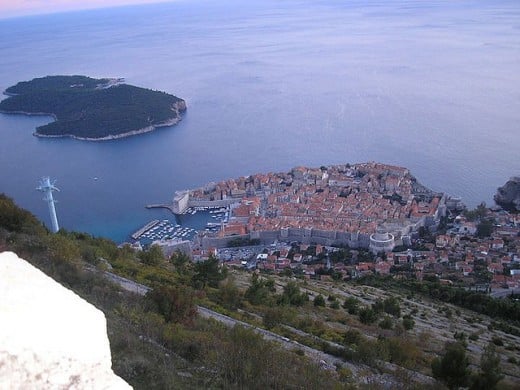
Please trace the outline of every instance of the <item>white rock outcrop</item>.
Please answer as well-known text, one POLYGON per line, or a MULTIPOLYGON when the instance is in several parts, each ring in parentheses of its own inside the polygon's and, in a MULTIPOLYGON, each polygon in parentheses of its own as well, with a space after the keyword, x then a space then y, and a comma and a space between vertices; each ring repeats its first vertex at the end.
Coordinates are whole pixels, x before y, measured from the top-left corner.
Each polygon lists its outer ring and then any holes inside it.
POLYGON ((130 385, 114 374, 111 368, 111 357, 105 317, 102 312, 13 253, 5 252, 0 254, 0 389, 130 389, 130 385))

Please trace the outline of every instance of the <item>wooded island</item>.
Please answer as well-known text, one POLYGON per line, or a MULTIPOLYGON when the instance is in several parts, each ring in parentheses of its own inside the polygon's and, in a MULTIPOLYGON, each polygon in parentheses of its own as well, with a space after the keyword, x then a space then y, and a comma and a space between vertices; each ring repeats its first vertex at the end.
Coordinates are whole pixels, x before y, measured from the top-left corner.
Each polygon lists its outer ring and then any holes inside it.
POLYGON ((8 88, 4 93, 10 97, 0 102, 0 112, 33 115, 52 115, 56 121, 36 128, 34 135, 45 137, 59 137, 68 136, 79 139, 90 140, 106 140, 119 138, 151 131, 158 127, 175 125, 181 119, 181 115, 186 109, 185 100, 166 93, 124 84, 122 79, 96 79, 84 76, 48 76, 17 84, 8 88))

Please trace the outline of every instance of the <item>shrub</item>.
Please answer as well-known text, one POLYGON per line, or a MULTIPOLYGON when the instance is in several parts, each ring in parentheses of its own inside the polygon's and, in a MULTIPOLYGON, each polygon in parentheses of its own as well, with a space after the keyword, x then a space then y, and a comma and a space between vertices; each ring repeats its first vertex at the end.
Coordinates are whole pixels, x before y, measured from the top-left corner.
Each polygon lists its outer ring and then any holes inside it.
POLYGON ((382 321, 379 322, 379 327, 383 329, 392 329, 393 325, 392 319, 390 317, 386 316, 385 317, 382 321))
POLYGON ((497 346, 502 346, 504 345, 502 339, 498 336, 493 336, 492 339, 492 343, 496 345, 497 346))
POLYGON ((221 284, 218 293, 219 302, 223 306, 228 309, 233 310, 240 306, 242 298, 242 294, 232 279, 228 278, 226 282, 221 284))
POLYGON ((376 321, 378 316, 376 312, 370 308, 366 307, 368 308, 361 309, 359 312, 359 320, 364 324, 370 324, 376 321))
POLYGON ((443 381, 451 390, 459 387, 463 387, 468 384, 471 372, 468 368, 469 362, 465 348, 462 344, 457 342, 455 343, 447 343, 445 347, 445 351, 443 356, 439 358, 435 358, 432 362, 432 373, 435 378, 443 381))
POLYGON ((357 314, 357 313, 359 309, 359 300, 353 297, 349 297, 345 299, 343 306, 348 312, 350 314, 357 314))
POLYGON ((151 309, 162 315, 166 322, 181 323, 190 323, 196 315, 197 311, 194 301, 194 294, 189 288, 169 287, 159 287, 149 291, 146 295, 146 299, 150 308, 151 309))
POLYGON ((403 326, 406 330, 410 330, 414 328, 415 322, 411 316, 406 316, 404 317, 402 322, 403 326))
POLYGON ((283 305, 287 305, 302 306, 307 300, 308 302, 308 297, 306 293, 300 291, 299 285, 292 281, 290 281, 285 285, 283 289, 283 293, 278 297, 278 304, 283 305))
POLYGON ((358 347, 356 356, 358 360, 366 364, 372 365, 376 363, 376 359, 377 360, 381 358, 383 354, 379 344, 376 341, 366 340, 366 342, 360 343, 358 347))
POLYGON ((264 326, 268 329, 271 329, 275 327, 281 323, 284 319, 284 310, 278 307, 274 307, 272 308, 268 308, 265 313, 263 318, 263 322, 264 326))
POLYGON ((320 294, 319 295, 315 297, 314 302, 314 306, 321 306, 321 307, 325 306, 325 301, 324 297, 320 294))
POLYGON ((144 264, 151 265, 158 265, 162 263, 165 259, 161 249, 159 246, 154 244, 148 248, 148 250, 140 252, 139 257, 144 264))
POLYGON ((338 301, 336 300, 334 301, 330 304, 330 306, 331 308, 336 310, 339 309, 340 306, 338 301))
POLYGON ((454 335, 453 335, 455 339, 461 342, 464 342, 466 338, 466 334, 465 333, 461 331, 462 332, 454 332, 454 335))
POLYGON ((349 345, 357 345, 363 338, 362 334, 357 330, 355 329, 348 329, 344 334, 344 344, 349 345))
POLYGON ((251 304, 255 305, 264 304, 268 305, 273 299, 271 294, 275 291, 274 284, 274 279, 268 279, 260 278, 257 274, 253 274, 251 278, 251 284, 246 291, 244 296, 251 304))
POLYGON ((473 341, 477 341, 479 337, 478 333, 472 333, 469 337, 470 340, 473 341))
POLYGON ((385 299, 383 303, 384 307, 384 311, 388 314, 389 314, 397 318, 400 317, 400 305, 398 299, 394 297, 390 297, 390 298, 385 299))
POLYGON ((346 367, 342 367, 338 369, 337 368, 337 372, 341 381, 346 382, 352 379, 352 371, 346 367))
POLYGON ((420 357, 421 353, 413 341, 410 341, 406 339, 395 337, 385 338, 379 340, 379 342, 384 348, 387 352, 389 361, 396 364, 411 368, 414 367, 417 361, 420 357))
POLYGON ((496 352, 496 348, 493 343, 489 343, 484 350, 480 362, 480 370, 473 378, 473 382, 470 388, 472 390, 481 390, 496 389, 497 383, 505 377, 502 373, 500 361, 501 361, 500 357, 496 352))

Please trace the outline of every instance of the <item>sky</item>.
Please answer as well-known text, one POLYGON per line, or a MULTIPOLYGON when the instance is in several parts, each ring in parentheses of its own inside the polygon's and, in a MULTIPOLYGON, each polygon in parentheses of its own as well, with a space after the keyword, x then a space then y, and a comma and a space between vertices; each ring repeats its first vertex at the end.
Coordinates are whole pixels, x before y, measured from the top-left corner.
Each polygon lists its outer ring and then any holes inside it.
POLYGON ((79 0, 0 0, 0 19, 29 15, 44 14, 71 11, 75 10, 111 7, 123 5, 153 3, 164 2, 168 0, 79 0))

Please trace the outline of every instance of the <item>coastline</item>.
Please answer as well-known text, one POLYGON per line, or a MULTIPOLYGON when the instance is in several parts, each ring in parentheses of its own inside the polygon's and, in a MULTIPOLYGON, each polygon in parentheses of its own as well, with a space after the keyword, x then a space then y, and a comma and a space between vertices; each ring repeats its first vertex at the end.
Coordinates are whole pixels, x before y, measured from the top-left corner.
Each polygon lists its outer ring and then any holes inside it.
POLYGON ((18 114, 30 116, 50 116, 56 121, 58 120, 56 115, 52 113, 38 112, 32 112, 20 111, 11 111, 1 110, 0 108, 0 113, 7 114, 18 114))
MULTIPOLYGON (((107 82, 103 84, 98 84, 96 88, 97 89, 109 88, 115 86, 126 83, 125 82, 125 78, 106 78, 107 82)), ((6 90, 10 88, 7 88, 7 89, 3 91, 3 95, 10 97, 21 95, 19 93, 15 93, 9 92, 6 90)))
MULTIPOLYGON (((92 137, 82 137, 71 134, 62 134, 58 135, 37 133, 39 131, 34 131, 33 136, 44 138, 59 138, 68 137, 74 139, 88 141, 106 141, 124 138, 136 135, 143 134, 153 131, 158 128, 172 126, 176 124, 182 120, 181 112, 187 111, 185 101, 181 99, 172 106, 172 110, 177 116, 162 122, 139 129, 133 130, 123 133, 101 137, 94 138, 92 137)), ((7 114, 20 114, 30 116, 50 116, 56 121, 58 120, 56 115, 52 113, 38 112, 14 111, 10 111, 0 110, 0 113, 7 114)))
POLYGON ((34 136, 42 138, 61 138, 68 137, 74 139, 86 141, 106 141, 124 138, 136 135, 143 134, 150 132, 160 127, 165 127, 172 126, 178 123, 182 118, 178 117, 165 122, 159 124, 153 125, 148 126, 143 128, 119 134, 96 138, 85 137, 81 137, 70 134, 56 135, 50 135, 42 134, 35 132, 33 134, 34 136))

